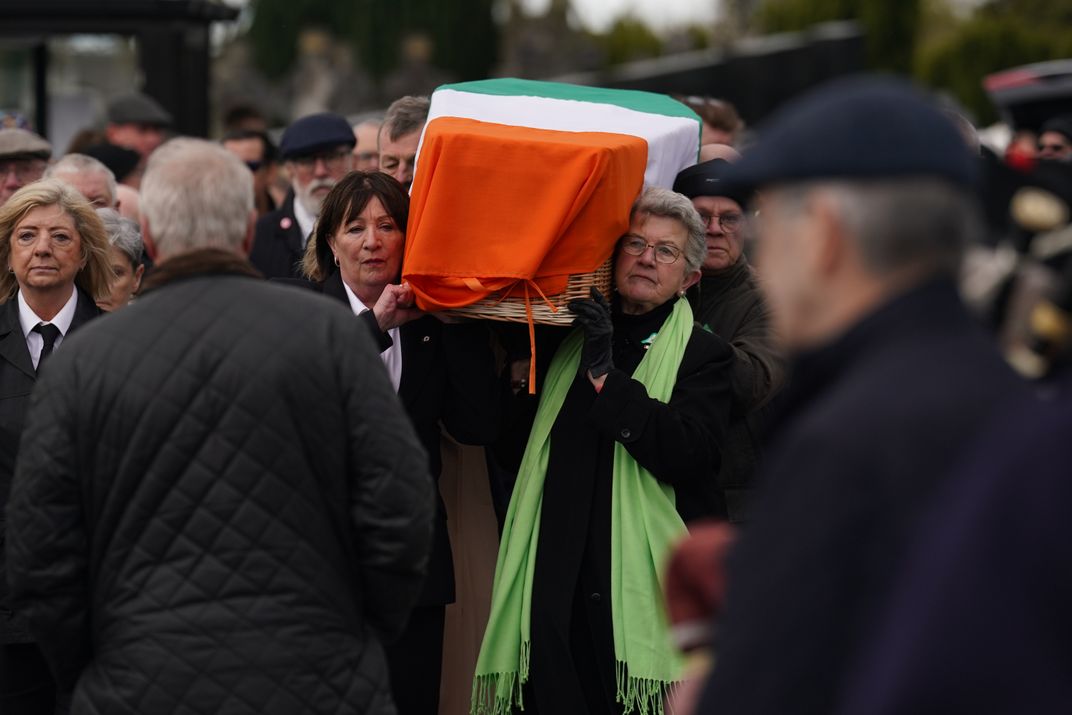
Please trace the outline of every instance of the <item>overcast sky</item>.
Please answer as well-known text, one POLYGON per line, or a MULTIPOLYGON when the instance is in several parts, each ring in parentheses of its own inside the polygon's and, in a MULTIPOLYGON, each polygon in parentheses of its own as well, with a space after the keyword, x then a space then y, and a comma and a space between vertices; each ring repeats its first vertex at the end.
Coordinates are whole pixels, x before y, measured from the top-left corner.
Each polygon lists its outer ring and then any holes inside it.
MULTIPOLYGON (((696 22, 710 23, 715 17, 718 0, 572 0, 572 5, 579 18, 586 27, 593 30, 604 30, 618 17, 626 11, 631 11, 655 28, 660 29, 696 22)), ((543 11, 549 6, 551 0, 524 0, 525 7, 531 11, 543 11)))

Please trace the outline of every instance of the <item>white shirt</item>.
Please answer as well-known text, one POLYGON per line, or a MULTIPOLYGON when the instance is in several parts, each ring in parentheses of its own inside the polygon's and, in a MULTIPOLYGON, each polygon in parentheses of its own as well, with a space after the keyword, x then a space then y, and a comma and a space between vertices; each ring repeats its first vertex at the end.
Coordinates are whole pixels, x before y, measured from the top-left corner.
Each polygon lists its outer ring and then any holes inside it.
MULTIPOLYGON (((400 384, 402 365, 402 357, 400 331, 397 326, 386 331, 392 341, 392 345, 381 353, 381 358, 387 370, 394 389, 397 394, 400 384)), ((368 309, 344 281, 343 283, 351 308, 355 315, 359 315, 368 309)))
POLYGON ((295 197, 293 204, 295 218, 302 235, 302 242, 303 248, 307 243, 308 239, 311 235, 313 231, 317 217, 309 213, 298 199, 299 198, 295 197))
POLYGON ((36 325, 50 323, 58 328, 60 333, 54 345, 54 350, 59 347, 70 328, 76 311, 78 292, 72 285, 72 295, 61 309, 51 321, 45 321, 35 314, 26 301, 21 290, 17 294, 20 322, 34 368, 37 368, 44 345, 44 338, 40 333, 32 331, 36 325))

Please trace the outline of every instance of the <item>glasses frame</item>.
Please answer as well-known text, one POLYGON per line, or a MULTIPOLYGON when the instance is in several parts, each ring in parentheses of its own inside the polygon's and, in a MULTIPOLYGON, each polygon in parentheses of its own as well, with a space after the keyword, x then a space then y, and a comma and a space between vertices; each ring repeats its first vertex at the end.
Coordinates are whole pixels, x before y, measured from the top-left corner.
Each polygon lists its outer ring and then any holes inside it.
POLYGON ((649 243, 644 239, 638 236, 632 235, 622 237, 620 241, 619 246, 620 250, 629 255, 636 256, 643 256, 650 247, 653 251, 654 258, 657 263, 668 265, 676 263, 683 256, 683 251, 677 247, 666 243, 655 244, 649 243), (671 252, 672 256, 671 260, 664 260, 660 258, 660 249, 665 249, 671 252), (627 244, 631 242, 635 243, 635 248, 640 248, 639 243, 644 243, 644 247, 638 252, 627 248, 627 244))
POLYGON ((717 219, 718 225, 723 232, 729 234, 735 234, 741 231, 745 221, 745 213, 731 212, 719 214, 710 214, 703 212, 698 212, 705 229, 709 228, 712 220, 717 219), (725 220, 728 217, 735 217, 735 224, 732 228, 726 225, 725 220))
POLYGON ((334 171, 340 169, 345 165, 346 159, 352 157, 351 150, 346 148, 325 152, 320 152, 310 155, 295 157, 290 160, 295 166, 299 170, 306 173, 314 171, 317 162, 320 160, 328 171, 334 171))
POLYGON ((48 162, 46 160, 34 157, 22 157, 20 158, 0 159, 0 180, 6 179, 9 174, 14 173, 18 181, 25 181, 31 179, 35 180, 41 176, 48 166, 48 162))

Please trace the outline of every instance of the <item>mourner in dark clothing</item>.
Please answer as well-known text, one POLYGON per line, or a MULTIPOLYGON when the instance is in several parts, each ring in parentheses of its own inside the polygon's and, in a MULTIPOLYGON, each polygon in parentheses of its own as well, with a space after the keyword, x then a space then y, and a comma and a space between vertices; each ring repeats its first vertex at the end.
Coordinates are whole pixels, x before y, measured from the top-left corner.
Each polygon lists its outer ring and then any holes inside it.
MULTIPOLYGON (((74 187, 50 178, 19 189, 0 209, 0 263, 11 268, 0 275, 0 421, 0 545, 4 542, 11 513, 5 514, 30 395, 45 364, 73 333, 101 313, 94 301, 108 294, 111 272, 106 231, 91 204, 74 187)), ((51 713, 55 706, 56 686, 25 618, 9 597, 4 555, 0 552, 0 712, 9 715, 51 713)))
POLYGON ((250 261, 267 278, 299 278, 303 276, 301 265, 306 245, 325 199, 332 188, 352 167, 355 139, 349 124, 344 117, 329 112, 303 117, 289 126, 281 138, 279 154, 291 178, 291 188, 280 208, 258 218, 250 261))
POLYGON ((1066 713, 1072 706, 1072 666, 1067 653, 1072 638, 1072 618, 1068 606, 1072 595, 1072 542, 1068 537, 1068 505, 1072 503, 1072 444, 1069 440, 1072 401, 1066 400, 1044 405, 1033 400, 1000 419, 978 444, 949 485, 935 498, 926 522, 915 534, 914 548, 885 617, 876 626, 876 636, 858 666, 841 713, 847 715, 1021 713, 1066 713))
POLYGON ((726 609, 716 646, 716 664, 700 710, 706 713, 828 713, 834 710, 845 679, 890 588, 923 507, 985 424, 1024 389, 960 301, 953 280, 963 245, 979 224, 971 190, 976 162, 952 123, 911 87, 894 80, 870 77, 833 84, 794 104, 773 121, 754 151, 730 169, 728 182, 760 189, 757 262, 776 332, 792 355, 790 381, 772 425, 761 480, 762 492, 731 561, 726 609))
POLYGON ((600 297, 570 305, 580 329, 562 343, 541 386, 540 404, 519 472, 500 549, 492 611, 477 668, 477 705, 515 706, 522 696, 526 713, 611 713, 653 705, 680 674, 664 614, 655 606, 661 598, 659 576, 673 541, 685 534, 684 520, 725 511, 715 477, 731 399, 732 352, 722 339, 695 325, 683 291, 698 280, 704 238, 698 215, 686 199, 665 189, 648 189, 635 204, 630 230, 620 241, 614 270, 618 298, 612 307, 600 297), (525 568, 532 568, 531 592, 519 584, 525 568), (639 681, 654 685, 645 692, 639 681))
POLYGON ((48 161, 52 154, 52 146, 45 139, 27 130, 13 127, 0 129, 0 207, 20 188, 41 178, 48 167, 48 161))
POLYGON ((434 502, 424 452, 380 367, 370 339, 348 312, 320 296, 264 282, 242 256, 252 236, 252 182, 242 162, 215 143, 178 138, 152 154, 143 183, 144 239, 160 260, 136 303, 97 321, 51 359, 33 396, 10 505, 9 576, 13 595, 24 609, 61 688, 74 688, 71 713, 393 713, 383 645, 400 633, 422 582, 430 543, 434 502))
MULTIPOLYGON (((441 471, 440 424, 460 443, 482 445, 493 443, 499 431, 501 393, 487 327, 479 323, 447 324, 416 309, 408 286, 396 284, 400 277, 409 199, 399 183, 389 176, 378 172, 353 172, 341 181, 325 200, 323 212, 306 255, 306 269, 316 288, 350 308, 373 337, 383 363, 428 456, 430 473, 437 482, 441 471)), ((432 554, 423 591, 403 635, 387 649, 394 697, 401 715, 423 715, 437 713, 442 658, 445 606, 455 599, 454 571, 444 505, 438 494, 432 554)))
POLYGON ((771 333, 769 315, 753 270, 744 254, 745 216, 743 207, 748 201, 748 192, 727 191, 720 180, 730 165, 726 160, 716 159, 684 169, 675 180, 674 190, 691 199, 705 225, 706 250, 700 283, 689 293, 697 321, 728 342, 734 352, 733 393, 734 399, 727 436, 723 446, 719 481, 724 493, 730 521, 744 521, 752 480, 760 454, 762 409, 779 388, 784 378, 784 361, 771 333))

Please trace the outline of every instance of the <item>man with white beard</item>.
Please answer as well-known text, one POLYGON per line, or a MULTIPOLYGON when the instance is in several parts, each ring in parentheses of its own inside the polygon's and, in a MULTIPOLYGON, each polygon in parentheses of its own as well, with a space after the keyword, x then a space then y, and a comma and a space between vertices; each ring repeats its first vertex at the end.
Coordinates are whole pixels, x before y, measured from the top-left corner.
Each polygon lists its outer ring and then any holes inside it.
POLYGON ((345 117, 332 113, 319 113, 298 119, 285 130, 279 148, 284 167, 290 176, 291 188, 281 208, 263 215, 257 222, 254 243, 250 256, 251 263, 267 277, 301 278, 300 261, 324 199, 338 180, 352 169, 352 150, 356 141, 350 126, 345 117))

